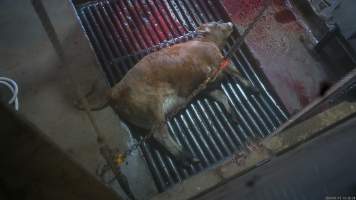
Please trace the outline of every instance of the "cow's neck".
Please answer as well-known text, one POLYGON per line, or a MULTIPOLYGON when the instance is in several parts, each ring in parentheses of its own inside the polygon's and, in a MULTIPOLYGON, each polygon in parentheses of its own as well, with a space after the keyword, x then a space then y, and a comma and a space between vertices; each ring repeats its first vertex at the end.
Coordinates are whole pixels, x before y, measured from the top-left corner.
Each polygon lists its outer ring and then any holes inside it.
POLYGON ((206 36, 198 35, 198 36, 195 40, 203 42, 210 42, 215 44, 220 48, 218 49, 222 49, 224 46, 224 41, 222 41, 217 38, 213 36, 206 36))

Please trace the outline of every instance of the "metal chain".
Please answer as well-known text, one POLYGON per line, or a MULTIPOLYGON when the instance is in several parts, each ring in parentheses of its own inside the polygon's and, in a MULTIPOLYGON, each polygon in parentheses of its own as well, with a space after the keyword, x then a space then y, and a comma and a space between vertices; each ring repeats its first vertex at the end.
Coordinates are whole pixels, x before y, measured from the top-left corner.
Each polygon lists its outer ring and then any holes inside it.
POLYGON ((111 65, 118 64, 122 62, 124 60, 132 58, 141 58, 144 56, 164 48, 174 45, 178 43, 185 42, 192 39, 196 38, 198 34, 196 31, 191 31, 189 32, 176 38, 169 40, 162 41, 162 42, 158 44, 153 46, 139 51, 132 54, 115 58, 110 62, 111 65))
POLYGON ((124 158, 128 157, 129 156, 141 146, 145 142, 152 137, 153 134, 149 134, 149 135, 143 137, 138 140, 138 142, 133 145, 123 153, 124 158))

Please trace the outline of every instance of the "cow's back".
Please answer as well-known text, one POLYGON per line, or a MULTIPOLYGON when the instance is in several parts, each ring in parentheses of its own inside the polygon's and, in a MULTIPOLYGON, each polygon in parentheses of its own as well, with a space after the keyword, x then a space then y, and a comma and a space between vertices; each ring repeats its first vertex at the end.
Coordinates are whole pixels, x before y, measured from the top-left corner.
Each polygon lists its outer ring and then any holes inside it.
POLYGON ((132 70, 132 75, 143 76, 145 83, 154 86, 154 87, 163 82, 169 84, 178 92, 180 96, 185 97, 189 96, 194 89, 205 80, 214 67, 218 65, 222 58, 220 51, 214 43, 195 41, 191 41, 185 43, 174 45, 151 54, 142 59, 132 70))

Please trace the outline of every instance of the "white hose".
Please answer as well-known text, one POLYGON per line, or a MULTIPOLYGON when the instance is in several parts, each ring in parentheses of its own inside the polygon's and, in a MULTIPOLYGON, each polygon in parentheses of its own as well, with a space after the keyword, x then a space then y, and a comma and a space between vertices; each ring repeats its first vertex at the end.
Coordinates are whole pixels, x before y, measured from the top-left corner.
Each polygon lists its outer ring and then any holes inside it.
POLYGON ((4 85, 11 91, 12 95, 11 99, 7 102, 10 104, 14 104, 15 110, 18 111, 19 109, 18 92, 18 86, 14 80, 4 77, 0 77, 0 84, 2 84, 4 85))

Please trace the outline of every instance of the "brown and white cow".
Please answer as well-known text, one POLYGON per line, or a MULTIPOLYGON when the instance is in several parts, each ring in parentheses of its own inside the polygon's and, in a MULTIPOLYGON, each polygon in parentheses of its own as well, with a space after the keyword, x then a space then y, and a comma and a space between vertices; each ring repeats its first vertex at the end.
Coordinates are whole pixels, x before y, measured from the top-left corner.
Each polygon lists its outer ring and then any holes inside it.
MULTIPOLYGON (((179 144, 170 136, 166 125, 156 128, 166 120, 166 116, 177 108, 187 103, 189 95, 201 84, 206 80, 212 71, 218 67, 223 58, 221 50, 226 40, 233 31, 233 25, 231 22, 227 23, 211 22, 201 25, 197 30, 199 36, 194 40, 174 45, 150 54, 146 56, 139 62, 126 74, 122 80, 113 87, 110 93, 110 104, 122 119, 132 125, 145 130, 143 134, 147 134, 152 130, 154 139, 179 160, 187 159, 187 154, 179 144)), ((243 78, 233 65, 229 65, 218 77, 216 81, 220 80, 225 73, 230 74, 236 77, 245 85, 251 84, 243 78)), ((229 104, 224 99, 222 92, 213 91, 211 96, 221 101, 225 104, 229 104)))

